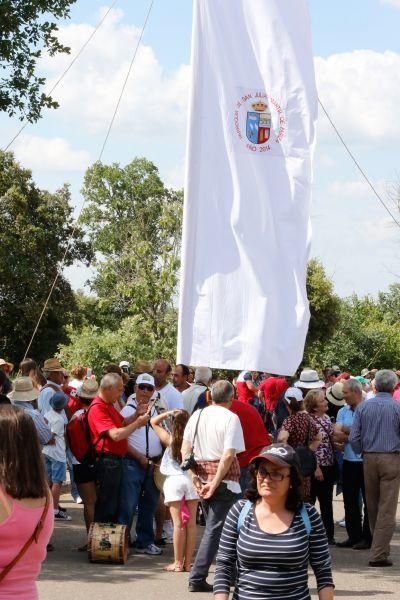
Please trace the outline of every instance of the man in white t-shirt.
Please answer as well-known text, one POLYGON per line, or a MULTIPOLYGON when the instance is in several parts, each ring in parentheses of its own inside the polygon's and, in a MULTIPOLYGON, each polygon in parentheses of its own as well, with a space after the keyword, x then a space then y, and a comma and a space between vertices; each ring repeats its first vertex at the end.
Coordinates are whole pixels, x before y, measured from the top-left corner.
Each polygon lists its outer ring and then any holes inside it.
MULTIPOLYGON (((159 491, 155 485, 153 474, 154 464, 160 464, 162 456, 162 447, 158 437, 149 424, 131 433, 128 438, 128 454, 123 460, 123 466, 121 488, 119 523, 127 525, 130 532, 136 507, 138 505, 138 516, 136 526, 136 552, 152 555, 158 555, 163 552, 154 542, 153 522, 159 498, 159 491)), ((121 417, 128 418, 137 411, 144 415, 147 406, 151 417, 156 416, 157 412, 154 406, 150 409, 153 403, 152 397, 154 393, 155 385, 154 378, 147 373, 138 375, 135 386, 135 393, 128 398, 126 405, 121 412, 121 417)))
POLYGON ((211 391, 212 405, 196 411, 190 418, 184 432, 182 448, 182 456, 186 459, 193 451, 197 466, 196 472, 190 471, 195 489, 202 499, 206 518, 206 526, 189 579, 189 592, 212 592, 212 587, 206 580, 210 566, 216 555, 223 526, 228 512, 233 504, 240 496, 241 490, 239 482, 240 469, 236 454, 245 451, 245 446, 241 424, 238 416, 228 410, 234 391, 232 383, 221 379, 214 384, 211 391))
POLYGON ((153 366, 153 374, 155 382, 155 388, 159 393, 161 398, 167 406, 169 410, 179 409, 183 409, 183 401, 182 394, 167 380, 172 370, 171 365, 164 359, 157 359, 153 366))

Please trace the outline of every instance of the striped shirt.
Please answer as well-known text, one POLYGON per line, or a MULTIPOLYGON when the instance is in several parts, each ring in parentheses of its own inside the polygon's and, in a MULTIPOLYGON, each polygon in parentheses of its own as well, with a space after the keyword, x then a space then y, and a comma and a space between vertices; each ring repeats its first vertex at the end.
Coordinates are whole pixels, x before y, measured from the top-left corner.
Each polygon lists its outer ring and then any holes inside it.
POLYGON ((355 412, 352 428, 349 437, 349 441, 355 453, 387 453, 400 452, 400 404, 392 398, 391 394, 387 393, 379 392, 373 398, 364 401, 359 404, 355 412))
POLYGON ((231 580, 234 575, 235 564, 237 560, 237 579, 232 600, 310 600, 308 585, 308 562, 310 562, 316 576, 318 591, 327 586, 333 586, 331 563, 326 535, 320 516, 313 506, 306 504, 312 529, 309 537, 300 514, 296 513, 290 526, 285 532, 278 534, 269 534, 260 529, 255 516, 254 507, 250 508, 238 535, 237 524, 240 512, 246 501, 242 499, 233 505, 226 519, 220 541, 214 585, 214 593, 229 593, 231 580))

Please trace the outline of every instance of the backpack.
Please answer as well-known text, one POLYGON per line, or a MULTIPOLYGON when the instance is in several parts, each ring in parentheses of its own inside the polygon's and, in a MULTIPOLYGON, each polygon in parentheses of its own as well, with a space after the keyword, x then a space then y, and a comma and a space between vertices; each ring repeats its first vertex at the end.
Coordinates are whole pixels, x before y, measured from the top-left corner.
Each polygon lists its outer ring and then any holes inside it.
POLYGON ((100 436, 92 443, 88 419, 88 413, 91 407, 89 407, 87 411, 83 411, 80 415, 73 417, 66 427, 66 434, 70 450, 78 461, 81 462, 86 461, 93 465, 96 453, 95 447, 101 436, 100 436))
MULTIPOLYGON (((239 515, 237 525, 237 531, 239 534, 241 527, 242 527, 246 517, 254 503, 249 500, 248 499, 243 506, 239 515)), ((300 515, 306 529, 308 537, 310 534, 312 529, 310 520, 308 512, 303 502, 300 509, 300 515)))

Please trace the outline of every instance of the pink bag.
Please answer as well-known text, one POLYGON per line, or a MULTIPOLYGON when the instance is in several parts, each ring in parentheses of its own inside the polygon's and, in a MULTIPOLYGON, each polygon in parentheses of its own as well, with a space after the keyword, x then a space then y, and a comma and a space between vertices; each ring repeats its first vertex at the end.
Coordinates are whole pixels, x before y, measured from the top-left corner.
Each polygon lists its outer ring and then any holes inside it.
POLYGON ((190 518, 190 513, 184 496, 181 501, 181 507, 180 511, 181 513, 181 517, 182 527, 186 527, 186 525, 190 518))

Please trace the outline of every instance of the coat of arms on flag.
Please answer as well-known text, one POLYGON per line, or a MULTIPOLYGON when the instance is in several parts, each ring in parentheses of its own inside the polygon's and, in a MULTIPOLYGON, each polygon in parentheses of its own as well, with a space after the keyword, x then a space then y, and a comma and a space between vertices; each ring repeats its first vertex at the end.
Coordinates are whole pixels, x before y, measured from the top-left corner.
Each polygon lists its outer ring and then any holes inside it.
POLYGON ((254 144, 262 144, 269 140, 271 129, 271 112, 268 107, 268 105, 264 102, 259 101, 252 104, 251 107, 253 110, 247 112, 246 129, 246 136, 249 141, 254 144))

